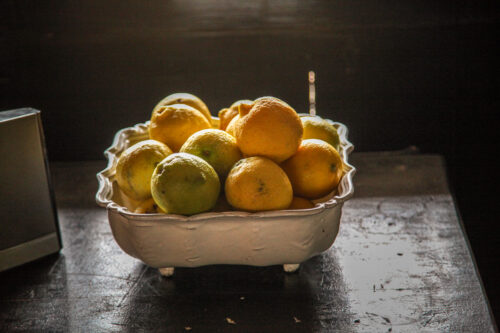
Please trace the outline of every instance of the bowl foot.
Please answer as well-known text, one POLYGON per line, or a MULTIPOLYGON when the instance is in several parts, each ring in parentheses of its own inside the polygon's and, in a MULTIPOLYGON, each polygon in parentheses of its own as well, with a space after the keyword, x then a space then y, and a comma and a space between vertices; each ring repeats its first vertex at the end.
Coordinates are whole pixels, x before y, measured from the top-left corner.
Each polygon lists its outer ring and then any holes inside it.
POLYGON ((300 265, 301 264, 284 264, 283 266, 283 270, 288 273, 292 273, 297 271, 299 269, 300 265))
POLYGON ((174 273, 174 267, 167 267, 163 268, 160 268, 158 269, 161 275, 165 277, 171 277, 174 273))

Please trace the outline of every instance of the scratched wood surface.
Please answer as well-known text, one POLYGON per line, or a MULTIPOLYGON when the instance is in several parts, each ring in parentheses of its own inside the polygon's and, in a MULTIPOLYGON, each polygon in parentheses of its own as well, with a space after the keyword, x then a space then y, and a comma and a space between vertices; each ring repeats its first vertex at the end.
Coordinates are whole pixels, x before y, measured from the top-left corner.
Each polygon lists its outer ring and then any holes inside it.
POLYGON ((63 236, 64 248, 61 253, 0 274, 0 331, 21 330, 64 331, 119 331, 266 332, 495 332, 495 327, 448 189, 442 159, 436 155, 407 155, 366 153, 353 155, 352 162, 359 170, 355 178, 356 196, 344 206, 340 232, 333 246, 326 252, 305 262, 296 274, 285 274, 280 267, 213 266, 191 269, 178 269, 171 279, 162 278, 157 271, 128 256, 116 245, 107 222, 106 211, 94 203, 96 188, 95 173, 105 166, 103 162, 68 163, 52 165, 60 222, 63 236))

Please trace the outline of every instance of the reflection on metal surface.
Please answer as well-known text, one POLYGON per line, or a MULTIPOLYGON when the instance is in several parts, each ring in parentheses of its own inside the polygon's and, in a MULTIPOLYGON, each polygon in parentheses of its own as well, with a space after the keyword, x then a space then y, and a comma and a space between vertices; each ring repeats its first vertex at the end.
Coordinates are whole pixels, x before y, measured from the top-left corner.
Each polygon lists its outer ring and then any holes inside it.
POLYGON ((9 248, 0 250, 0 271, 8 269, 15 266, 20 265, 41 257, 57 252, 60 248, 58 235, 55 231, 46 235, 40 237, 9 248))

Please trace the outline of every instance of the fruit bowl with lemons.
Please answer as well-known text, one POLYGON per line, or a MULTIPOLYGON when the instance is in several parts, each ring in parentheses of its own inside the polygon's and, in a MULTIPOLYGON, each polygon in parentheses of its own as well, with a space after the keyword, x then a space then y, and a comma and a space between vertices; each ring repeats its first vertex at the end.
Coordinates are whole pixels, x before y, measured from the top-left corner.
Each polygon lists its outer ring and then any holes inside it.
POLYGON ((96 196, 97 203, 107 209, 109 221, 114 238, 123 251, 152 267, 158 268, 163 275, 172 275, 175 267, 194 267, 216 264, 230 264, 259 266, 282 265, 287 272, 296 271, 302 262, 328 249, 333 243, 338 233, 343 203, 352 197, 354 189, 352 181, 355 169, 348 161, 348 156, 354 147, 347 139, 346 125, 316 116, 297 113, 289 104, 275 97, 265 96, 254 100, 242 99, 219 111, 217 117, 213 117, 205 103, 196 96, 186 93, 175 93, 164 98, 155 106, 148 121, 123 129, 116 133, 113 143, 105 152, 108 163, 106 168, 97 174, 99 186, 96 196))

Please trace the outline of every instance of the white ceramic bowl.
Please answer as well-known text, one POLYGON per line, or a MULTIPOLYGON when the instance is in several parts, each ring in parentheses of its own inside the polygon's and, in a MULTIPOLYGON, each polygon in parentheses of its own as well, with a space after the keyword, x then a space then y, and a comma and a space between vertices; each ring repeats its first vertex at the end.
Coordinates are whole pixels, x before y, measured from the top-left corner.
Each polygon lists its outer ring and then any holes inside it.
MULTIPOLYGON (((191 216, 168 214, 138 214, 133 212, 139 203, 127 197, 119 188, 115 179, 115 169, 118 158, 123 151, 135 143, 148 138, 148 122, 125 128, 116 133, 113 143, 105 152, 108 162, 107 167, 97 174, 99 185, 96 200, 99 205, 107 209, 109 222, 116 242, 128 254, 139 259, 148 265, 159 269, 162 274, 171 276, 174 267, 195 267, 214 264, 233 264, 263 266, 282 264, 287 272, 297 270, 300 263, 328 249, 333 243, 338 233, 342 207, 344 202, 352 197, 354 189, 352 179, 356 169, 348 163, 348 156, 354 147, 347 139, 348 130, 345 125, 327 120, 337 128, 341 143, 340 153, 345 164, 346 172, 336 190, 324 197, 314 201, 315 207, 310 209, 270 211, 253 213, 237 211, 203 213, 191 216)), ((219 120, 214 117, 214 124, 219 120)))

